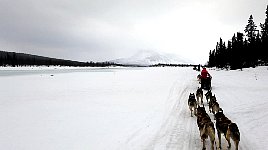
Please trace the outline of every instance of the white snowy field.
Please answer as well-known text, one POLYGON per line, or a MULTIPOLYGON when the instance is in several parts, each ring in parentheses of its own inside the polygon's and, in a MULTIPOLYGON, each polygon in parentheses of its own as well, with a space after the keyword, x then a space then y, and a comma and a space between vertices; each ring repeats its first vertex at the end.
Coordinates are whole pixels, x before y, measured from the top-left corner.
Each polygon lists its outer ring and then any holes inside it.
MULTIPOLYGON (((199 85, 196 79, 198 73, 190 68, 169 68, 164 68, 47 68, 0 68, 0 150, 7 150, 119 150, 167 150, 193 150, 202 148, 195 116, 191 118, 187 104, 188 94, 195 91, 199 85)), ((213 77, 212 84, 212 91, 216 96, 227 117, 238 124, 241 135, 241 140, 239 148, 244 150, 267 149, 268 119, 268 67, 257 67, 259 68, 230 71, 219 70, 208 70, 213 77)), ((223 149, 227 149, 227 142, 222 138, 223 149)), ((208 140, 205 145, 209 146, 208 140)))

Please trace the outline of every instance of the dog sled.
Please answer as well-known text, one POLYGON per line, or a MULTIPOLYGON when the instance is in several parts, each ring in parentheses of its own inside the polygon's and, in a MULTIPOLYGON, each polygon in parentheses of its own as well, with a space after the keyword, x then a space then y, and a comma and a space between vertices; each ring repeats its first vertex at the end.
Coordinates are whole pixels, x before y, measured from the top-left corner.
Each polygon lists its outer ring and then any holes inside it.
POLYGON ((211 83, 212 77, 206 77, 208 78, 203 79, 205 78, 201 78, 201 88, 205 90, 211 90, 211 83))

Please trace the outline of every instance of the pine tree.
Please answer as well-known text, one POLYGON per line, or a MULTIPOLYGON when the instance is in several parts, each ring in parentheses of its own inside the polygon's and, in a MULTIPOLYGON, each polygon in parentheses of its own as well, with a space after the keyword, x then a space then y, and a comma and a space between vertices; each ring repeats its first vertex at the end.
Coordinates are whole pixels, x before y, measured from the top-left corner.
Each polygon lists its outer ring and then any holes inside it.
POLYGON ((209 55, 209 59, 208 66, 211 67, 215 67, 216 66, 215 63, 215 49, 211 51, 210 49, 209 55))
POLYGON ((220 62, 221 61, 220 58, 221 60, 220 56, 221 58, 220 53, 221 53, 219 47, 220 47, 218 42, 217 41, 215 52, 215 66, 219 68, 220 68, 220 62))
POLYGON ((208 65, 209 67, 213 67, 212 64, 212 59, 213 55, 212 57, 212 51, 210 50, 209 54, 209 58, 208 65))
POLYGON ((232 49, 232 42, 230 41, 229 40, 227 45, 226 52, 226 63, 227 67, 230 67, 231 63, 231 57, 232 53, 231 55, 232 49))
POLYGON ((243 63, 244 59, 243 60, 244 55, 243 51, 244 47, 243 34, 238 32, 237 31, 237 35, 234 34, 232 38, 232 40, 231 45, 232 45, 229 53, 230 55, 230 68, 233 69, 241 69, 243 67, 243 63))
POLYGON ((266 15, 265 22, 262 24, 260 23, 262 38, 262 40, 265 39, 267 40, 268 36, 268 4, 266 10, 266 15))
POLYGON ((256 34, 255 35, 256 27, 257 27, 254 22, 253 20, 253 16, 251 14, 248 21, 248 23, 245 28, 245 30, 244 30, 248 38, 248 41, 251 43, 255 40, 256 34))
POLYGON ((236 48, 237 50, 237 39, 235 33, 232 38, 232 42, 231 40, 232 44, 232 47, 230 51, 231 56, 230 61, 230 68, 233 69, 237 69, 238 67, 238 62, 237 64, 238 60, 238 54, 236 48))
POLYGON ((263 61, 263 57, 264 53, 263 55, 262 45, 261 38, 259 32, 257 33, 259 34, 257 34, 254 48, 256 49, 255 61, 255 65, 258 65, 259 64, 262 59, 263 61))
POLYGON ((223 42, 222 38, 220 38, 220 42, 218 43, 217 44, 216 52, 217 58, 216 56, 217 61, 217 65, 215 65, 219 68, 222 68, 226 66, 225 52, 226 50, 225 42, 223 42))
POLYGON ((261 42, 262 42, 261 46, 262 60, 266 62, 267 64, 268 60, 268 4, 266 10, 266 15, 265 22, 262 24, 260 24, 261 30, 261 42))
POLYGON ((258 52, 256 48, 256 36, 257 38, 256 31, 257 31, 256 28, 257 27, 254 22, 253 19, 252 15, 250 15, 248 22, 248 24, 246 26, 245 30, 244 30, 248 38, 248 44, 246 43, 243 45, 248 45, 248 46, 244 48, 244 55, 245 53, 244 60, 245 60, 244 62, 245 66, 243 67, 248 67, 255 66, 255 63, 257 59, 256 56, 258 52))

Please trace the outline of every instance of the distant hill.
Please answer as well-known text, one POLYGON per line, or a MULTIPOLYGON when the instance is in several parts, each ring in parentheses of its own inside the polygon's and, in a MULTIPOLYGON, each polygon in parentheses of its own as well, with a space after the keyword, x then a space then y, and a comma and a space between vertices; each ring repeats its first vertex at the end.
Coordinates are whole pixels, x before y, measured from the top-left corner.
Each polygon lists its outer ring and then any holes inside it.
POLYGON ((114 65, 116 65, 110 62, 83 62, 68 60, 53 58, 29 54, 12 52, 0 51, 0 66, 14 66, 12 67, 19 66, 71 66, 90 67, 102 67, 114 65))
POLYGON ((154 51, 150 51, 146 50, 148 51, 140 51, 138 52, 134 55, 128 58, 122 58, 109 61, 117 64, 132 65, 136 65, 147 66, 159 64, 193 64, 193 62, 177 55, 165 53, 159 53, 154 51))

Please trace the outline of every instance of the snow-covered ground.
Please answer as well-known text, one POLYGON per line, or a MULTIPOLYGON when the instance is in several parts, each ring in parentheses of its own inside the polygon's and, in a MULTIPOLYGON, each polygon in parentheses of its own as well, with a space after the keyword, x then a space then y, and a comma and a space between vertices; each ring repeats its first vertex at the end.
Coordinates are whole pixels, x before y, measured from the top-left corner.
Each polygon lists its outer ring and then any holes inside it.
MULTIPOLYGON (((98 150, 151 150, 155 149, 160 150, 190 150, 201 149, 201 142, 195 116, 191 118, 187 104, 188 94, 195 91, 199 85, 196 79, 198 73, 190 68, 66 68, 29 68, 0 68, 0 150, 7 150, 98 150)), ((216 96, 227 117, 238 124, 241 134, 241 140, 239 148, 244 150, 267 149, 268 119, 268 72, 267 67, 257 67, 259 68, 230 71, 218 70, 209 70, 213 77, 212 84, 212 91, 216 96)), ((227 149, 227 143, 222 137, 223 149, 227 149)), ((205 144, 209 147, 209 141, 205 144)))

